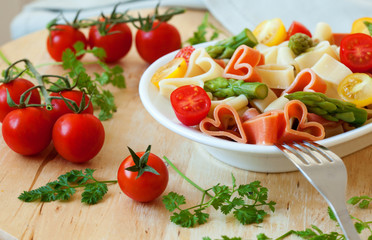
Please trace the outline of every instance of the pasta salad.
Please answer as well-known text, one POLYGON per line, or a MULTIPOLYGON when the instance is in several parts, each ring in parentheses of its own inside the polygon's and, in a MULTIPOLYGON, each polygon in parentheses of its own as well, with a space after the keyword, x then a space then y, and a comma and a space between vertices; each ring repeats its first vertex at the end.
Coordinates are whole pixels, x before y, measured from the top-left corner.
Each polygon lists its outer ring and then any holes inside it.
POLYGON ((159 94, 169 99, 178 120, 185 125, 198 129, 205 134, 241 143, 268 145, 284 142, 306 140, 316 141, 345 132, 369 123, 371 118, 372 90, 372 79, 369 74, 372 69, 372 37, 368 34, 359 32, 347 34, 334 34, 327 23, 319 23, 312 35, 309 30, 298 22, 294 21, 287 31, 280 19, 272 19, 260 23, 253 32, 246 28, 239 34, 206 47, 185 47, 178 52, 174 59, 158 69, 150 80, 159 90, 159 94))

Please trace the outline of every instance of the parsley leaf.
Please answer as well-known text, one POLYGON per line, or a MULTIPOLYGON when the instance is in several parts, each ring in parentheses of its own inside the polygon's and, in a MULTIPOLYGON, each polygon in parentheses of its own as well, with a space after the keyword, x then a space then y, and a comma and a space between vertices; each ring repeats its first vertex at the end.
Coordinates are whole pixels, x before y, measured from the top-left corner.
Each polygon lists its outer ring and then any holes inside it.
MULTIPOLYGON (((208 190, 204 190, 201 203, 197 205, 183 209, 180 206, 186 204, 185 196, 172 192, 167 195, 163 196, 163 202, 167 210, 174 213, 170 218, 171 222, 181 226, 189 228, 206 223, 209 218, 209 214, 205 212, 210 205, 217 210, 219 210, 226 215, 232 212, 234 217, 242 224, 261 223, 266 215, 269 214, 261 207, 268 206, 273 213, 275 210, 273 201, 267 202, 268 194, 267 188, 261 186, 259 181, 255 181, 249 184, 236 187, 235 178, 232 174, 232 187, 218 184, 208 190), (205 201, 206 195, 210 196, 209 200, 205 201), (212 191, 214 195, 210 195, 207 191, 212 191)), ((194 187, 197 184, 193 183, 194 187)), ((168 163, 169 160, 165 158, 168 163)), ((173 164, 171 166, 175 168, 173 164)))
POLYGON ((197 31, 193 33, 193 37, 190 38, 185 41, 191 45, 193 45, 213 40, 217 38, 221 32, 220 30, 211 23, 208 20, 209 14, 207 13, 205 13, 202 23, 199 25, 197 31), (207 34, 207 30, 210 29, 212 30, 212 33, 209 39, 210 40, 208 40, 206 36, 207 34))
POLYGON ((69 77, 73 80, 73 84, 77 84, 77 88, 81 90, 86 90, 87 94, 92 96, 92 103, 100 108, 100 112, 98 116, 99 120, 106 120, 112 118, 113 114, 117 109, 115 103, 113 94, 108 90, 102 89, 102 86, 109 84, 119 88, 126 88, 125 79, 123 73, 124 71, 121 67, 117 65, 110 67, 102 61, 98 60, 97 63, 104 71, 101 73, 94 73, 92 77, 87 73, 83 63, 76 57, 86 53, 91 53, 101 60, 106 55, 105 51, 101 48, 94 47, 92 50, 85 50, 83 42, 77 42, 74 46, 76 53, 69 49, 64 52, 62 58, 63 62, 62 64, 63 68, 69 71, 68 73, 69 77))
POLYGON ((84 171, 80 170, 73 170, 64 174, 59 176, 57 180, 52 182, 47 183, 46 185, 30 191, 25 191, 19 195, 19 199, 25 202, 32 202, 38 200, 43 202, 47 202, 59 200, 65 201, 70 199, 72 195, 76 193, 76 188, 83 187, 84 189, 81 202, 89 204, 95 204, 102 199, 108 190, 107 183, 116 183, 116 180, 108 181, 98 181, 93 177, 94 169, 87 168, 84 171))
POLYGON ((346 202, 353 205, 354 205, 358 204, 359 208, 363 209, 367 209, 368 208, 370 203, 372 202, 372 198, 368 196, 356 196, 351 198, 346 202))

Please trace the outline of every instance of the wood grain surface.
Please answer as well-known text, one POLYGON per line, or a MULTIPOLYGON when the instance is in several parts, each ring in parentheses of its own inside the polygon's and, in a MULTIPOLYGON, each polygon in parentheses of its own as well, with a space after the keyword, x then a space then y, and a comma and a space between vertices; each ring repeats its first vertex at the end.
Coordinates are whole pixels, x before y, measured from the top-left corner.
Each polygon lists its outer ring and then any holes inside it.
MULTIPOLYGON (((200 145, 178 135, 165 128, 157 122, 147 113, 140 100, 138 92, 138 86, 141 75, 148 66, 138 55, 133 43, 131 51, 119 64, 124 68, 127 88, 122 90, 108 87, 114 94, 118 110, 112 119, 103 122, 106 134, 105 142, 101 151, 94 159, 84 164, 74 164, 66 161, 57 154, 52 144, 40 154, 30 157, 22 156, 10 150, 1 137, 0 142, 0 229, 19 239, 34 239, 38 240, 67 239, 111 240, 118 239, 200 239, 206 235, 214 239, 224 235, 246 239, 255 239, 257 234, 264 233, 272 237, 277 237, 291 229, 304 230, 314 224, 326 232, 335 230, 340 231, 328 217, 326 202, 299 172, 269 174, 246 171, 229 166, 214 159, 200 145), (170 222, 170 214, 164 207, 160 198, 150 203, 139 203, 132 200, 122 193, 118 185, 110 185, 108 192, 101 203, 90 206, 80 203, 79 192, 68 202, 26 203, 16 199, 22 191, 36 188, 56 179, 60 175, 73 169, 96 168, 95 176, 99 179, 115 179, 119 165, 128 154, 127 145, 136 151, 143 151, 151 143, 152 152, 160 156, 166 156, 186 175, 205 189, 219 183, 231 185, 231 172, 236 177, 238 185, 258 180, 269 189, 269 199, 277 202, 275 213, 265 218, 264 223, 242 226, 231 216, 225 216, 210 208, 210 219, 206 224, 190 229, 182 228, 170 222)), ((353 196, 365 195, 372 196, 372 146, 343 158, 348 171, 347 199, 353 196)), ((40 31, 3 45, 0 49, 11 62, 23 58, 29 58, 35 65, 52 62, 46 50, 47 31, 40 31)), ((201 193, 184 180, 173 170, 169 169, 170 177, 168 186, 164 193, 175 191, 186 196, 188 205, 196 204, 200 201, 201 193)), ((190 37, 202 20, 205 12, 197 10, 189 10, 184 14, 175 17, 170 21, 180 30, 183 41, 190 37)), ((364 220, 372 221, 372 208, 362 210, 348 204, 350 214, 364 220)), ((38 69, 42 73, 64 74, 61 66, 45 66, 38 69)), ((222 26, 211 16, 211 21, 222 30, 222 26)), ((88 62, 95 59, 86 55, 82 60, 88 62)), ((8 66, 1 61, 0 66, 2 71, 8 66)), ((98 71, 96 66, 91 65, 89 71, 98 71)), ((361 239, 366 239, 367 234, 363 233, 361 239)))

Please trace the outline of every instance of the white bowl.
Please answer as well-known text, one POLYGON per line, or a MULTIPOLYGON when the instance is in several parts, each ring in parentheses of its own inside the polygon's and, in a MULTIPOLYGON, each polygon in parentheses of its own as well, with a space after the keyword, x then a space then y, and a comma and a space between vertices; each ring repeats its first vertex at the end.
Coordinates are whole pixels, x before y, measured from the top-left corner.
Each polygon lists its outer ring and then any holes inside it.
MULTIPOLYGON (((199 131, 191 127, 188 127, 180 123, 176 117, 169 101, 166 97, 160 95, 158 89, 151 83, 151 79, 156 70, 174 58, 176 51, 164 56, 153 63, 149 67, 142 76, 139 85, 139 92, 142 103, 148 112, 162 125, 180 135, 199 143, 215 158, 232 166, 247 170, 258 172, 284 172, 295 171, 296 167, 288 160, 284 156, 275 146, 267 146, 238 143, 210 136, 199 131)), ((372 124, 368 124, 351 131, 319 141, 317 142, 327 147, 341 157, 348 155, 372 144, 372 128, 372 124)), ((204 47, 212 43, 201 44, 195 47, 204 47)))

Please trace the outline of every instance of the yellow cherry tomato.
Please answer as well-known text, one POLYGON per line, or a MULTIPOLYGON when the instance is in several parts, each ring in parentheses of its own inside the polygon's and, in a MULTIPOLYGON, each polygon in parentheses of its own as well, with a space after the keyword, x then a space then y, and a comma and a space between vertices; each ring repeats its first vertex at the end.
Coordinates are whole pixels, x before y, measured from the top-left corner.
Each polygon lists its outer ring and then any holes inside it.
POLYGON ((285 27, 281 19, 277 18, 275 18, 270 20, 266 20, 262 22, 254 29, 253 33, 256 37, 259 43, 266 44, 264 45, 270 46, 274 46, 279 44, 286 40, 287 34, 285 27))
POLYGON ((187 64, 184 58, 175 58, 163 66, 158 69, 154 74, 151 80, 151 81, 155 86, 159 88, 159 82, 164 79, 171 78, 181 78, 185 76, 187 69, 187 64))
POLYGON ((354 103, 358 107, 363 107, 372 104, 372 80, 371 76, 365 73, 353 73, 344 78, 339 84, 337 90, 340 97, 344 100, 348 102, 354 103))
POLYGON ((367 27, 364 22, 368 22, 372 24, 372 18, 370 17, 363 17, 358 19, 353 22, 351 31, 352 35, 354 33, 363 33, 365 34, 370 35, 367 27))

